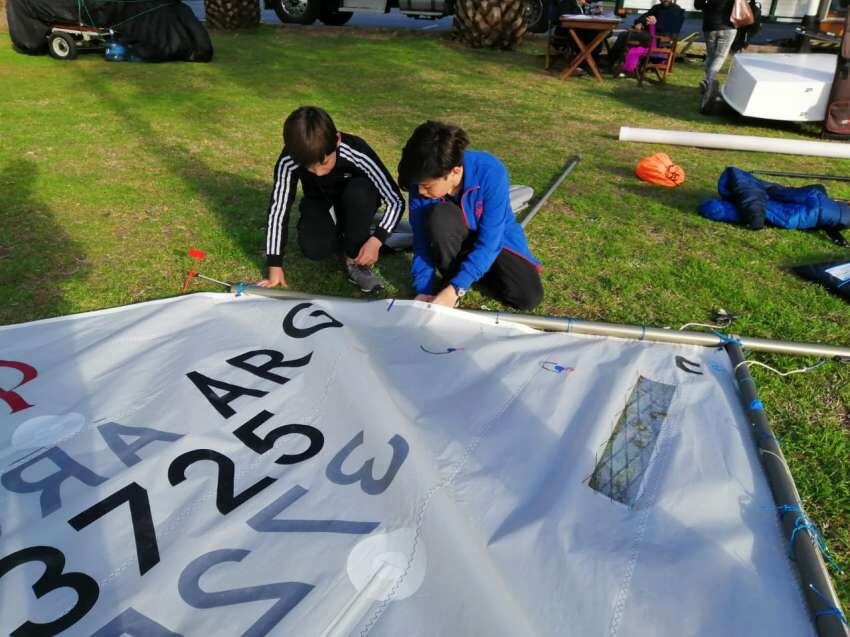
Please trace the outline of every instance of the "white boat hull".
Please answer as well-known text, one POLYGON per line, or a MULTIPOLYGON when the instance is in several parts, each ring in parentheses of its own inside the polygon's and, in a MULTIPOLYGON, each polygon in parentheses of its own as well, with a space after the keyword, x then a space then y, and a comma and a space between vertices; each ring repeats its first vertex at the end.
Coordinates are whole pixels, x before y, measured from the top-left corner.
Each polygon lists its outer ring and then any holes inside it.
POLYGON ((825 116, 838 56, 829 54, 780 54, 739 54, 735 56, 726 81, 721 90, 722 97, 731 107, 744 116, 783 121, 822 121, 825 116))

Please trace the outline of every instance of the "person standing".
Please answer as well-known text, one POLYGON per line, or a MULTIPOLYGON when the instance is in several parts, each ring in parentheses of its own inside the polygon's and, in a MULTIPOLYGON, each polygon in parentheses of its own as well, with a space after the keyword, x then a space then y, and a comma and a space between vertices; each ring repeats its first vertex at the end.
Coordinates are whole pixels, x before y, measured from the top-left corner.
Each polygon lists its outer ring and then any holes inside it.
POLYGON ((706 49, 705 74, 700 83, 700 92, 705 92, 715 79, 717 74, 722 67, 730 51, 737 32, 731 21, 731 15, 734 5, 734 0, 694 0, 694 8, 703 12, 703 27, 706 49))

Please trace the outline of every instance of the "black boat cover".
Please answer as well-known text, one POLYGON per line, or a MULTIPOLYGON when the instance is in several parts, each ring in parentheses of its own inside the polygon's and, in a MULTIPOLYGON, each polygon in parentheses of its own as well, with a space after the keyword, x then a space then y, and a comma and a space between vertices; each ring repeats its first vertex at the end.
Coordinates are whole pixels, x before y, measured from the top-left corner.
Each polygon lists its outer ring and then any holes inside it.
POLYGON ((806 265, 794 267, 793 271, 800 276, 806 279, 819 283, 835 294, 842 296, 845 300, 850 301, 850 261, 834 261, 834 262, 806 265))
POLYGON ((82 24, 101 28, 112 28, 115 32, 115 39, 127 46, 136 56, 148 61, 183 60, 205 62, 211 61, 213 52, 209 34, 188 6, 177 0, 7 0, 6 7, 10 36, 16 49, 26 54, 47 53, 47 38, 53 26, 82 24))

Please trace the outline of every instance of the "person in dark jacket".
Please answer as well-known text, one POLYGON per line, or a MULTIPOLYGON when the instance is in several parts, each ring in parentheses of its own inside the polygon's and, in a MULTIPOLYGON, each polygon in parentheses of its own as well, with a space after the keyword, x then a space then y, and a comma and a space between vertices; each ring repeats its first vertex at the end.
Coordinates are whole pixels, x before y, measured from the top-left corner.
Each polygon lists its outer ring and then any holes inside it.
POLYGON ((730 19, 735 0, 694 0, 694 8, 703 12, 703 28, 706 46, 705 75, 700 84, 701 91, 705 91, 711 84, 722 67, 730 51, 736 36, 736 30, 730 19))
POLYGON ((656 35, 677 36, 681 30, 685 17, 685 11, 672 0, 662 0, 636 19, 631 30, 621 33, 612 47, 609 54, 609 61, 613 67, 621 62, 628 41, 639 43, 646 45, 650 42, 650 36, 648 32, 649 25, 655 24, 656 35))
POLYGON ((469 141, 465 132, 458 127, 429 120, 417 127, 404 147, 399 165, 399 182, 409 193, 414 254, 411 273, 417 300, 453 307, 472 285, 479 282, 487 292, 506 304, 526 311, 541 303, 543 293, 539 263, 530 252, 523 229, 516 220, 510 204, 508 171, 497 158, 483 151, 467 150, 469 141))
POLYGON ((286 286, 283 259, 288 233, 289 214, 299 179, 303 190, 298 227, 298 243, 306 258, 320 260, 343 251, 348 278, 364 292, 372 292, 381 287, 380 279, 371 269, 378 259, 380 247, 394 230, 404 211, 404 199, 398 186, 378 156, 363 139, 337 130, 328 113, 318 107, 304 106, 294 111, 284 122, 284 147, 275 167, 275 181, 269 204, 266 247, 268 274, 258 285, 265 287, 286 286), (381 201, 385 204, 385 211, 375 227, 371 227, 381 201))

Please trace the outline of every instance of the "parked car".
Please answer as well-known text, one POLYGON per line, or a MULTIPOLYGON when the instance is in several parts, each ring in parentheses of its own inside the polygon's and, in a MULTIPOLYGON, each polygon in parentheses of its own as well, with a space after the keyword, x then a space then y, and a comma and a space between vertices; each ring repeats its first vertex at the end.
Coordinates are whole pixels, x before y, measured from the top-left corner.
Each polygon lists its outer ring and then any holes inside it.
MULTIPOLYGON (((454 0, 264 0, 265 8, 274 10, 283 23, 312 24, 317 19, 327 25, 339 26, 349 21, 354 13, 386 13, 397 7, 401 13, 415 19, 437 19, 454 14, 454 0)), ((548 25, 548 16, 552 0, 527 0, 528 31, 539 33, 546 32, 548 25)))

